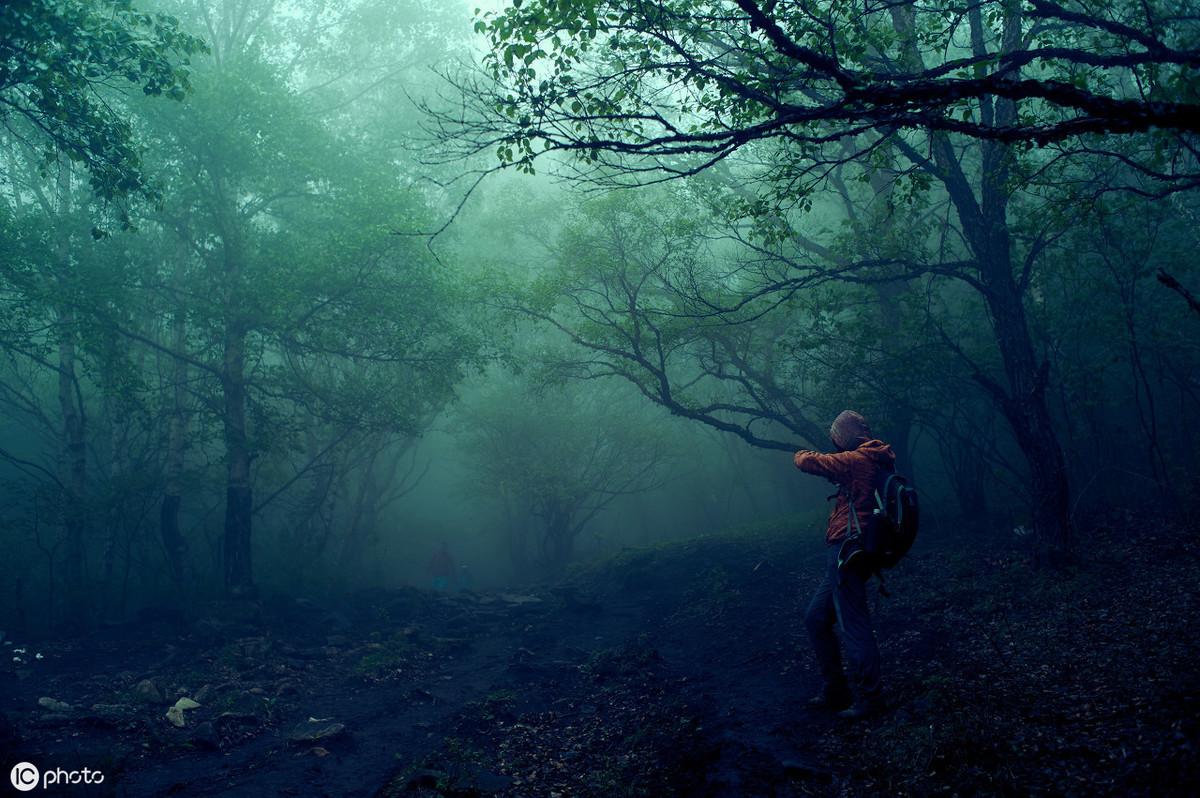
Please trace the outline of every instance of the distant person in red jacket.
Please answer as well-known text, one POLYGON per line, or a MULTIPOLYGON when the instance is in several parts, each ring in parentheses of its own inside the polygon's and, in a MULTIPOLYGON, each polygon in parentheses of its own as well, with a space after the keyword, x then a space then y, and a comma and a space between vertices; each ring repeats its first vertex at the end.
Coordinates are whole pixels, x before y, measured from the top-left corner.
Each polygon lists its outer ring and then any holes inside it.
POLYGON ((861 720, 882 710, 880 660, 868 608, 865 583, 871 576, 849 567, 839 570, 839 552, 846 538, 871 522, 874 503, 873 490, 880 470, 894 470, 895 454, 890 446, 872 437, 866 420, 856 412, 848 410, 838 415, 830 428, 830 438, 837 452, 826 454, 802 450, 794 454, 794 466, 807 473, 824 477, 838 486, 835 505, 831 513, 826 531, 826 564, 823 578, 806 611, 805 622, 824 680, 822 691, 808 702, 809 707, 838 711, 839 717, 861 720), (850 667, 850 683, 844 673, 835 626, 840 630, 850 667))
POLYGON ((432 579, 432 589, 436 591, 448 591, 450 583, 450 579, 456 572, 454 559, 450 554, 446 542, 442 541, 430 561, 427 570, 432 579))

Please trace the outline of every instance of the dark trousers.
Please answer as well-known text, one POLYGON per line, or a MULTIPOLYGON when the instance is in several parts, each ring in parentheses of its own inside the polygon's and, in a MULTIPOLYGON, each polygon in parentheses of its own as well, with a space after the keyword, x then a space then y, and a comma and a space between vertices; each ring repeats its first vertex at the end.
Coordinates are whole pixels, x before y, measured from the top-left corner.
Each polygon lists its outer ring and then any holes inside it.
POLYGON ((827 690, 844 690, 847 686, 835 625, 841 634, 850 668, 850 683, 860 698, 875 699, 880 693, 880 659, 869 614, 866 586, 869 577, 845 571, 839 574, 837 565, 840 542, 827 545, 824 578, 812 598, 805 614, 805 622, 827 690))

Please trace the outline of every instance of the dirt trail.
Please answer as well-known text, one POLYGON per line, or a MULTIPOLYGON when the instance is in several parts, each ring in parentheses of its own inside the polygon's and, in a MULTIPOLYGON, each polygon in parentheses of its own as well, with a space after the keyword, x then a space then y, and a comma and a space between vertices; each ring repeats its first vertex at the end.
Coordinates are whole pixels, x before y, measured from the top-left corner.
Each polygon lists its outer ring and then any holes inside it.
POLYGON ((0 677, 0 765, 26 760, 42 768, 100 768, 106 782, 48 794, 143 796, 368 796, 381 798, 455 796, 523 798, 973 794, 1186 795, 1200 776, 1196 564, 1200 551, 1181 531, 1131 533, 1128 525, 1095 532, 1095 554, 1070 571, 1049 573, 1029 568, 1021 554, 981 535, 978 540, 930 535, 890 579, 893 599, 872 599, 890 710, 867 723, 846 724, 802 707, 818 683, 801 622, 803 606, 820 575, 823 551, 785 528, 628 553, 555 585, 520 593, 439 594, 410 590, 360 594, 335 607, 293 599, 216 606, 187 622, 164 615, 77 639, 6 644, 0 677), (182 696, 201 705, 182 712, 182 729, 167 721, 167 708, 182 696))
POLYGON ((518 594, 489 593, 440 596, 407 591, 366 595, 332 611, 306 603, 282 602, 174 627, 161 619, 103 631, 84 639, 40 644, 43 659, 8 668, 0 676, 0 705, 17 732, 4 761, 16 756, 44 767, 99 768, 108 774, 104 786, 78 787, 74 794, 134 796, 183 795, 310 795, 357 796, 434 792, 539 794, 537 784, 513 784, 513 777, 478 762, 457 773, 424 768, 452 741, 482 735, 512 736, 487 708, 513 716, 585 717, 599 735, 627 701, 631 712, 659 703, 688 717, 685 749, 704 761, 696 779, 712 792, 739 791, 748 775, 780 770, 783 760, 804 761, 797 737, 796 699, 813 689, 813 676, 796 665, 800 562, 770 563, 754 551, 731 563, 726 549, 693 551, 594 573, 565 586, 518 594), (164 716, 168 706, 182 695, 199 698, 200 708, 185 713, 185 728, 174 728, 164 716), (308 740, 309 717, 342 725, 336 734, 308 740), (55 712, 37 704, 41 696, 68 703, 70 710, 55 712), (145 679, 163 694, 159 701, 140 695, 145 679))

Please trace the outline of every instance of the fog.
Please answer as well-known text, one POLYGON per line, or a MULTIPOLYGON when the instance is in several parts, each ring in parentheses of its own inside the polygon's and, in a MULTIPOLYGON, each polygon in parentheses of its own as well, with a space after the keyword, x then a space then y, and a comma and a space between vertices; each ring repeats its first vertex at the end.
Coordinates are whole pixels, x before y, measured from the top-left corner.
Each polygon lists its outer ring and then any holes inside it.
MULTIPOLYGON (((1021 650, 1038 663, 1058 661, 1012 628, 1060 628, 1040 615, 1113 602, 1110 618, 1130 609, 1103 568, 1133 556, 1157 580, 1158 544, 1192 555, 1200 488, 1200 295, 1195 18, 1168 4, 950 4, 352 0, 73 0, 5 4, 0 81, 0 640, 49 652, 54 669, 12 655, 12 701, 0 740, 60 754, 42 715, 78 717, 25 699, 107 671, 82 649, 145 651, 119 667, 122 696, 88 695, 87 705, 120 706, 149 679, 162 701, 235 684, 234 694, 290 689, 233 675, 166 676, 182 660, 300 672, 292 632, 319 636, 310 655, 355 671, 356 687, 428 696, 441 679, 471 685, 372 736, 405 740, 402 776, 380 751, 335 752, 326 767, 374 774, 362 794, 606 795, 625 781, 634 794, 814 794, 925 793, 944 783, 922 770, 880 782, 901 742, 873 766, 827 758, 812 767, 751 738, 728 738, 772 761, 773 782, 698 731, 667 735, 699 742, 674 764, 646 765, 672 745, 648 732, 741 713, 754 729, 784 710, 755 702, 774 682, 688 693, 725 648, 816 686, 802 619, 825 545, 853 536, 852 477, 798 452, 851 453, 874 440, 921 502, 919 543, 894 572, 910 597, 880 612, 885 669, 911 655, 930 669, 898 681, 905 739, 943 704, 935 650, 964 622, 995 657, 979 678, 999 686, 1021 650), (545 699, 613 721, 604 734, 641 744, 559 783, 529 786, 530 765, 488 764, 496 789, 442 761, 470 734, 504 717, 534 729, 545 699), (627 685, 660 665, 676 678, 652 721, 620 714, 621 699, 494 676, 500 660, 542 675, 558 667, 627 685), (845 446, 831 425, 848 409, 868 424, 845 446), (457 706, 488 707, 483 720, 451 720, 457 706), (1024 616, 1022 600, 1059 590, 1024 616)), ((276 716, 206 699, 169 720, 185 736, 202 716, 215 733, 171 740, 190 750, 248 752, 228 728, 230 712, 262 731, 339 715, 307 681, 276 716)), ((133 775, 121 794, 157 794, 171 779, 114 754, 133 775)), ((945 789, 1002 792, 1017 787, 956 770, 945 789)), ((294 789, 295 772, 268 784, 230 774, 230 790, 294 789)), ((1099 649, 1057 636, 1064 651, 1099 649)))

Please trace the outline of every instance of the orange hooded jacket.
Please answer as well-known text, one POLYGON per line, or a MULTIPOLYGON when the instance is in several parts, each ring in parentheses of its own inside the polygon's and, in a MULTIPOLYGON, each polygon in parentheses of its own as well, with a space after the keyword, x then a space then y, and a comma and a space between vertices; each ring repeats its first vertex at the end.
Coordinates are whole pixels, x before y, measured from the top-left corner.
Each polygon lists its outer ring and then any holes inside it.
POLYGON ((827 544, 838 541, 846 537, 849 524, 849 495, 853 495, 860 528, 870 523, 874 505, 873 493, 879 469, 894 470, 895 456, 891 446, 875 438, 860 443, 853 449, 830 454, 801 450, 794 454, 794 466, 807 473, 824 477, 838 485, 837 501, 830 515, 826 535, 827 544))

